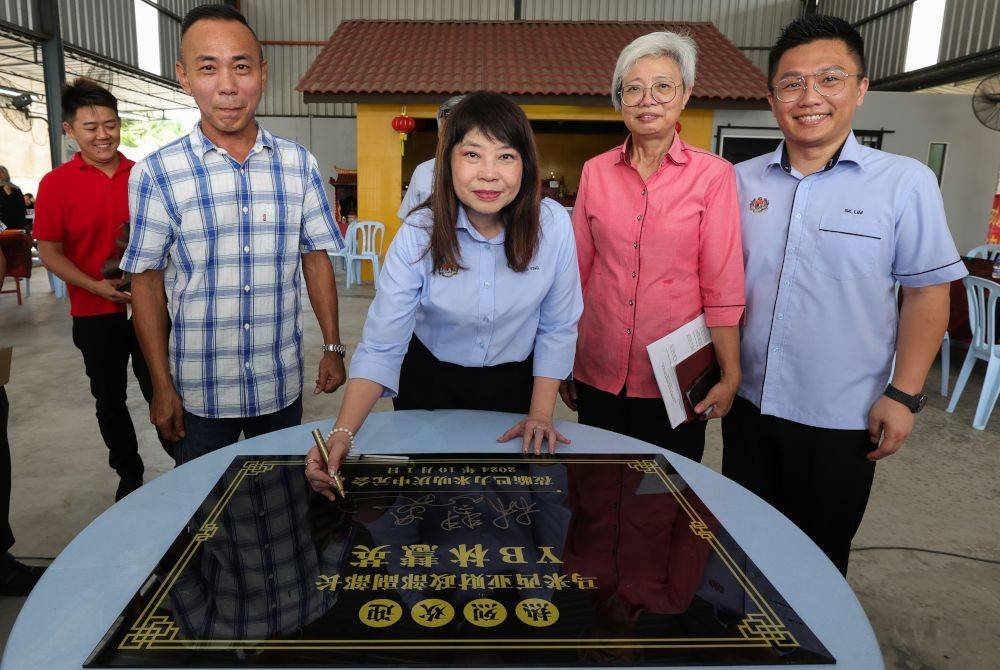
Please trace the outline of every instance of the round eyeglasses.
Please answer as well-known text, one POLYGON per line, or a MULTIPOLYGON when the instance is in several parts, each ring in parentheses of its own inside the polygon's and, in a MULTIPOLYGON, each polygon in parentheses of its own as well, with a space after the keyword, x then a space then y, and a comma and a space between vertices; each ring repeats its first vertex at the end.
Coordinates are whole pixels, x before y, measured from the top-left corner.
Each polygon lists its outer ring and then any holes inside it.
POLYGON ((813 78, 813 89, 823 97, 835 96, 843 91, 847 80, 851 77, 864 77, 862 73, 849 74, 838 70, 832 70, 811 75, 803 76, 787 77, 778 81, 773 89, 775 96, 779 101, 787 103, 796 101, 802 97, 807 87, 808 78, 813 78))
POLYGON ((644 98, 647 90, 650 92, 650 96, 655 103, 664 104, 671 102, 675 98, 679 85, 669 81, 661 81, 655 83, 648 87, 636 84, 630 84, 622 86, 619 92, 619 96, 622 104, 631 107, 638 106, 644 98))

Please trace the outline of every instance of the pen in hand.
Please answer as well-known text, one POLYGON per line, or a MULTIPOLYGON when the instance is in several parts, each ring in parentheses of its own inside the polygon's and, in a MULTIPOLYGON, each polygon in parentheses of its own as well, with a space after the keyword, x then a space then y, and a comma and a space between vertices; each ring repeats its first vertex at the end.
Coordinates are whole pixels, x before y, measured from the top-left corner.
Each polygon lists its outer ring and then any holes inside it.
POLYGON ((325 467, 328 469, 328 473, 332 480, 335 488, 342 498, 346 499, 347 495, 342 478, 338 471, 329 471, 330 465, 330 460, 329 453, 327 449, 325 441, 320 430, 314 429, 311 433, 318 449, 323 458, 325 467))

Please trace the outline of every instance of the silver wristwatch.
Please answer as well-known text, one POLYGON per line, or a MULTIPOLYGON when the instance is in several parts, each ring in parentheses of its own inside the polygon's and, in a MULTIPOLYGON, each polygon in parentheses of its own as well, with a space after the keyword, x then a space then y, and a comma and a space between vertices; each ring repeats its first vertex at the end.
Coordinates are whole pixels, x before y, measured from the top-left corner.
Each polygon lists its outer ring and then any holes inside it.
POLYGON ((346 356, 347 349, 345 345, 341 344, 324 344, 321 349, 325 352, 333 352, 338 354, 343 357, 346 356))

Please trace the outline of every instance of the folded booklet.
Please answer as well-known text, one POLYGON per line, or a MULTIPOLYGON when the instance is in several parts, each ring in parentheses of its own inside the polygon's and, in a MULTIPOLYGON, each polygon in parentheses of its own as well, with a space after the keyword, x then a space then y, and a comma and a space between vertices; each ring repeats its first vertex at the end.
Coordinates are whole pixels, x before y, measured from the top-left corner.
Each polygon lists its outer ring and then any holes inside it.
POLYGON ((721 378, 721 373, 705 318, 703 314, 647 346, 657 384, 664 401, 672 428, 698 418, 693 409, 721 378))

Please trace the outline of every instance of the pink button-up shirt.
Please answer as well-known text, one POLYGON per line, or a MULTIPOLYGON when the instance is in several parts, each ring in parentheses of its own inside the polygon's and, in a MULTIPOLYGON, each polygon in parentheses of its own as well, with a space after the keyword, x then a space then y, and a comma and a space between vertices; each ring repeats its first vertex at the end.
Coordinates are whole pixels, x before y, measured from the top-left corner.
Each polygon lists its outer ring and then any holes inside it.
POLYGON ((705 312, 708 327, 738 326, 744 310, 744 277, 739 210, 733 165, 713 153, 687 145, 677 136, 659 168, 645 182, 629 161, 630 141, 585 163, 572 217, 574 225, 584 298, 584 312, 580 322, 573 378, 606 392, 617 394, 625 387, 628 397, 659 398, 659 394, 646 346, 705 312))

